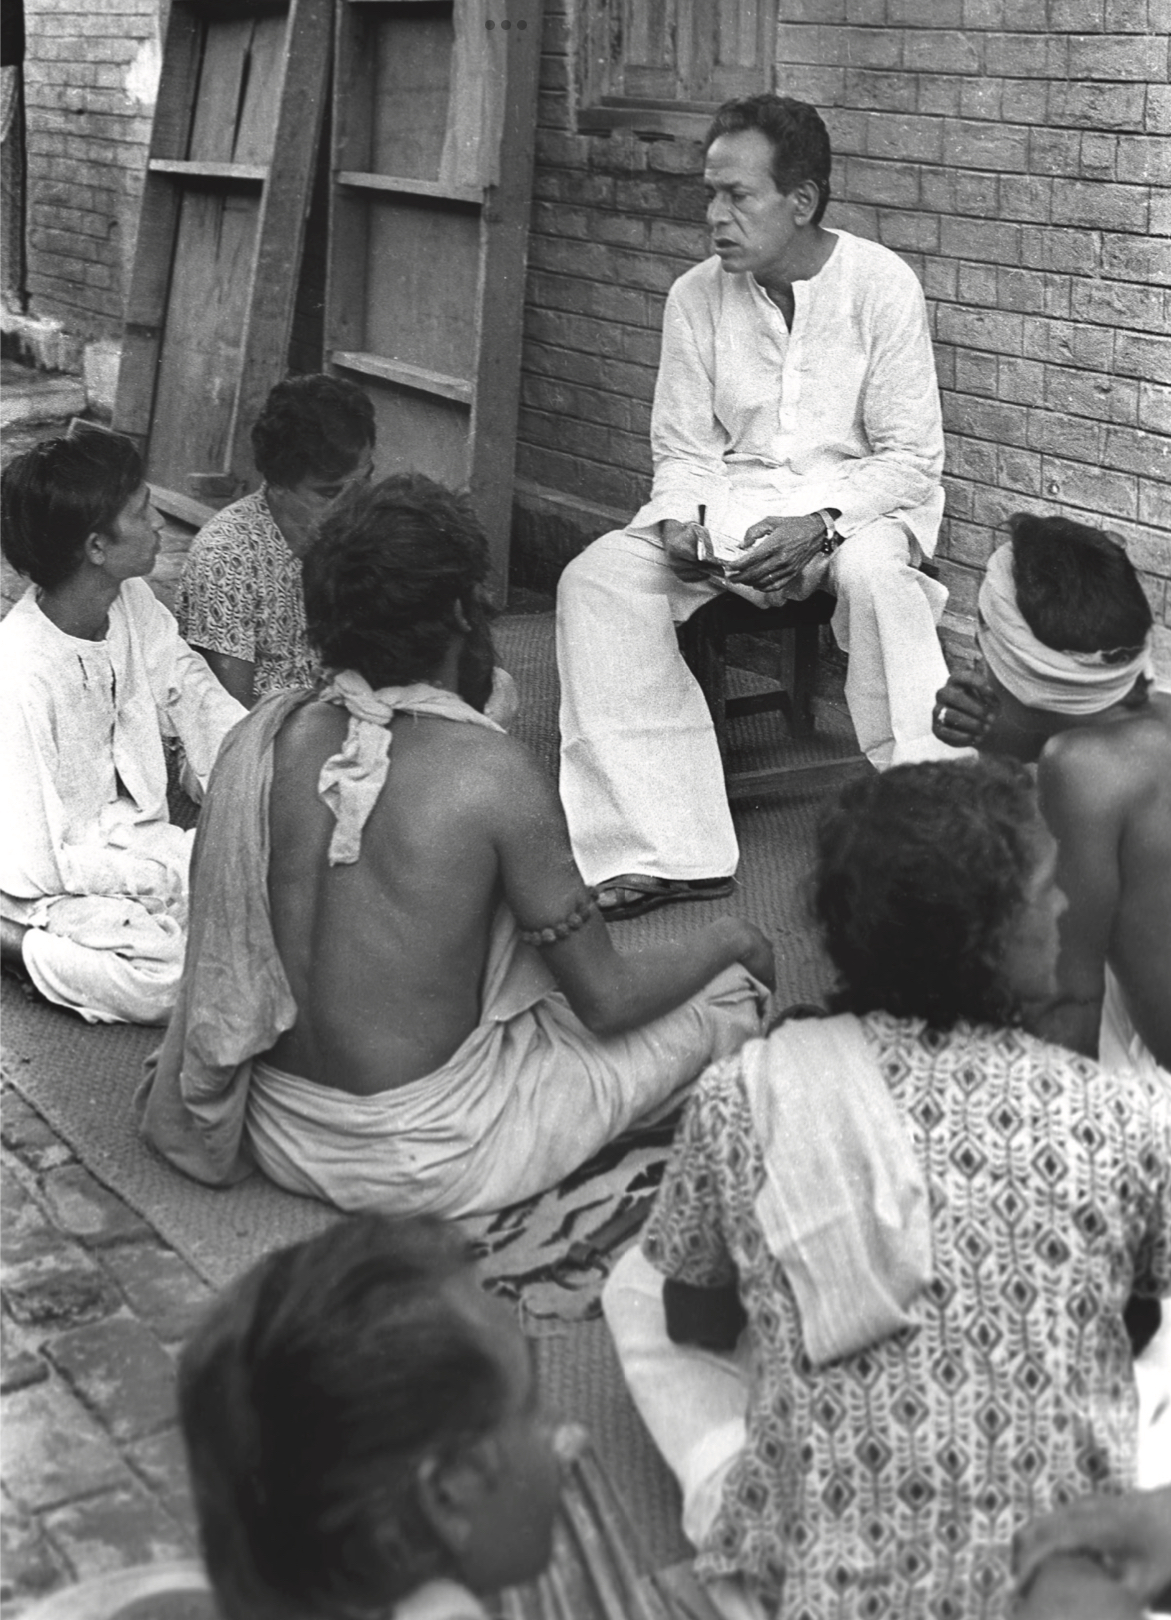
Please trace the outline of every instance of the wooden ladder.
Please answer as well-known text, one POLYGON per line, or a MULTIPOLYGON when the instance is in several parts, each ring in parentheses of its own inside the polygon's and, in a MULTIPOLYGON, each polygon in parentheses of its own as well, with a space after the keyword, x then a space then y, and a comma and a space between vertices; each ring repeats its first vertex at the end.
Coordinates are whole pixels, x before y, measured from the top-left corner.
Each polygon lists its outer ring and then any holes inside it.
POLYGON ((196 525, 253 480, 249 433, 269 390, 285 373, 305 224, 328 85, 333 0, 173 0, 169 16, 127 314, 113 425, 140 443, 158 506, 196 525))
POLYGON ((454 488, 468 490, 493 550, 493 594, 505 597, 520 371, 519 362, 541 28, 541 0, 338 0, 333 105, 333 149, 325 324, 326 368, 356 377, 376 404, 379 472, 417 469, 454 488))

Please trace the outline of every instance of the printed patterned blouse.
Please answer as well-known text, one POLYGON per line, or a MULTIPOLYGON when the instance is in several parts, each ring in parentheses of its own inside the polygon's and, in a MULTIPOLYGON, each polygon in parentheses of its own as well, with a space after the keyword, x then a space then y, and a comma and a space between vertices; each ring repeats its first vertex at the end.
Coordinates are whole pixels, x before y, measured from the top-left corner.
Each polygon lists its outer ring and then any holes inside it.
POLYGON ((197 534, 185 563, 176 608, 181 633, 189 645, 245 660, 255 665, 254 692, 256 699, 273 692, 314 685, 321 671, 307 641, 299 559, 290 551, 272 517, 263 490, 240 499, 217 514, 197 534))
POLYGON ((665 1274, 698 1286, 738 1282, 754 1353, 747 1444, 726 1480, 721 1508, 698 1564, 709 1576, 742 1574, 783 1620, 1001 1620, 1008 1590, 1012 1533, 1035 1515, 1093 1490, 1122 1490, 1134 1484, 1137 1398, 1122 1310, 1132 1290, 1151 1296, 1171 1294, 1171 1105, 1164 1091, 1132 1074, 1108 1074, 1095 1064, 1019 1032, 966 1026, 939 1035, 918 1022, 871 1014, 861 1022, 907 1126, 930 1189, 935 1277, 913 1309, 920 1325, 814 1372, 804 1353, 797 1307, 783 1271, 764 1244, 754 1207, 765 1173, 736 1057, 709 1069, 692 1098, 643 1243, 645 1254, 665 1274))

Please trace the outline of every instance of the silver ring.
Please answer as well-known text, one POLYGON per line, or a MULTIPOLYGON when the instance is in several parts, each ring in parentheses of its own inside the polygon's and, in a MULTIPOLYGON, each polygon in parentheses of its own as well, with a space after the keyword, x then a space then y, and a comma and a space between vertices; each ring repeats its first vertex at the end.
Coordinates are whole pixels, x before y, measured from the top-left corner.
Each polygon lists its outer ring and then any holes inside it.
POLYGON ((947 706, 941 705, 938 711, 938 723, 942 726, 948 726, 947 715, 947 706))

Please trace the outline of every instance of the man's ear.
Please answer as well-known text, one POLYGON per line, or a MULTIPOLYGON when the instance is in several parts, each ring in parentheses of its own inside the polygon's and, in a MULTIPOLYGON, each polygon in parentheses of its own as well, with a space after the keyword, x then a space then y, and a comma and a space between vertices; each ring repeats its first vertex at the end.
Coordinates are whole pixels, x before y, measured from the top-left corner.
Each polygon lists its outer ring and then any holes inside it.
POLYGON ((100 567, 105 562, 110 541, 109 536, 99 531, 91 531, 84 541, 82 551, 86 560, 100 567))
POLYGON ((447 1460, 433 1456, 426 1457, 419 1463, 416 1477, 417 1499, 423 1515, 437 1538, 458 1563, 472 1539, 481 1503, 494 1491, 499 1473, 499 1459, 494 1439, 488 1435, 465 1448, 457 1457, 447 1460))
POLYGON ((820 189, 813 180, 803 180, 789 192, 794 204, 793 223, 799 227, 809 224, 820 202, 820 189))

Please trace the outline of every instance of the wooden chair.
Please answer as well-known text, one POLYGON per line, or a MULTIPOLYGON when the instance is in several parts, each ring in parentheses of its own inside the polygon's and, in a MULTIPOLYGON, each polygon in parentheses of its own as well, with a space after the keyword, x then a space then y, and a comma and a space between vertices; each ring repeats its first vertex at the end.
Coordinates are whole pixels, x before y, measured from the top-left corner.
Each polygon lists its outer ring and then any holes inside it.
POLYGON ((861 754, 801 763, 782 760, 766 769, 728 770, 730 720, 777 710, 784 716, 792 740, 804 740, 814 735, 813 697, 816 685, 820 628, 832 619, 836 600, 829 592, 815 591, 803 601, 786 601, 774 608, 762 609, 732 593, 721 593, 678 628, 681 650, 708 703, 725 769, 725 783, 730 802, 742 801, 816 773, 856 771, 865 763, 861 754), (772 646, 774 688, 744 696, 728 697, 726 660, 728 637, 748 634, 772 646))

